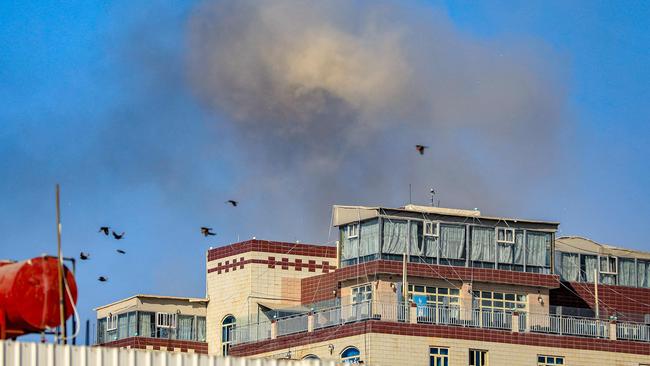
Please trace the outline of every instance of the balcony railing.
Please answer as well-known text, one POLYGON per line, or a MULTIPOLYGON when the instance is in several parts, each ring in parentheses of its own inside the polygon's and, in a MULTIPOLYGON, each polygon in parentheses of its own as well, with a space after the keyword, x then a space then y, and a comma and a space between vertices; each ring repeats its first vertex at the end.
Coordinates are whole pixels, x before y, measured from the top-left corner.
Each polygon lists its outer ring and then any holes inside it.
POLYGON ((251 343, 286 335, 306 332, 356 322, 368 320, 409 323, 432 324, 537 333, 611 339, 617 339, 650 342, 650 325, 635 323, 612 323, 599 319, 575 317, 557 315, 471 309, 463 309, 459 307, 427 306, 408 307, 403 304, 367 301, 359 303, 323 309, 313 313, 277 319, 274 324, 268 321, 236 327, 233 332, 233 344, 251 343))

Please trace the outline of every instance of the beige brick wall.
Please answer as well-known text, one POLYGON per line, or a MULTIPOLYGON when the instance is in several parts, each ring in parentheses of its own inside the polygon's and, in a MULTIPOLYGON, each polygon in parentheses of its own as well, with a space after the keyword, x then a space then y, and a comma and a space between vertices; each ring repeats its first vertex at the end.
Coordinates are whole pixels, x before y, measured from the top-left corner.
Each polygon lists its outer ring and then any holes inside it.
POLYGON ((278 358, 284 356, 290 350, 293 359, 300 359, 308 355, 313 354, 324 360, 340 360, 340 354, 347 346, 356 346, 360 351, 365 364, 373 366, 419 365, 424 366, 429 365, 429 346, 449 347, 449 366, 468 366, 469 349, 480 349, 488 351, 488 366, 536 366, 537 355, 543 355, 564 356, 566 366, 637 366, 641 363, 650 363, 650 356, 646 356, 609 352, 548 347, 541 347, 488 342, 451 339, 393 335, 372 333, 365 335, 360 335, 295 347, 257 355, 255 357, 271 357, 278 358), (329 344, 335 346, 331 354, 329 344))
POLYGON ((259 303, 277 308, 295 307, 300 305, 301 289, 300 279, 316 275, 322 274, 320 269, 310 273, 307 267, 298 272, 293 265, 283 270, 280 262, 282 258, 287 258, 290 263, 295 263, 299 258, 305 266, 311 260, 315 260, 319 265, 324 260, 332 263, 334 259, 286 254, 254 252, 248 252, 207 262, 207 269, 216 268, 220 262, 223 266, 227 260, 230 264, 235 258, 239 263, 243 256, 244 261, 256 259, 266 261, 270 257, 274 257, 276 262, 275 268, 269 268, 267 264, 249 263, 245 264, 244 269, 239 269, 219 272, 215 271, 207 274, 207 295, 210 301, 207 310, 206 334, 210 354, 217 354, 221 352, 221 322, 227 315, 231 314, 235 316, 239 325, 257 321, 259 314, 259 303))

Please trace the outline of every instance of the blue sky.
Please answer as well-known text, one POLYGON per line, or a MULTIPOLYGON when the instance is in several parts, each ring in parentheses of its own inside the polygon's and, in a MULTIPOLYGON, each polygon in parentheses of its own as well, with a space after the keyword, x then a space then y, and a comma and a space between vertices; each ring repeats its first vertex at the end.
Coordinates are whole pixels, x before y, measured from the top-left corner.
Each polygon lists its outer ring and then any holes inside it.
MULTIPOLYGON (((254 236, 280 240, 327 241, 327 222, 320 231, 292 229, 291 215, 260 220, 259 211, 273 209, 265 206, 265 196, 287 194, 279 183, 274 192, 243 191, 238 187, 254 167, 236 153, 241 146, 229 131, 224 115, 203 108, 189 88, 184 73, 187 21, 196 4, 190 1, 137 3, 122 1, 41 1, 0 3, 0 230, 3 234, 0 249, 1 258, 22 259, 55 251, 54 184, 62 184, 63 243, 66 255, 77 255, 80 250, 91 252, 92 260, 78 265, 81 317, 93 319, 92 307, 137 293, 202 296, 204 291, 204 255, 207 248, 254 236), (109 225, 127 232, 125 241, 117 243, 96 233, 99 225, 109 225), (219 235, 206 241, 197 231, 200 225, 214 226, 219 235), (233 196, 243 203, 235 210, 223 203, 233 196), (109 282, 101 285, 94 279, 107 274, 109 282), (126 257, 114 253, 117 247, 127 250, 126 257)), ((430 5, 445 14, 460 33, 492 44, 528 43, 561 73, 571 125, 562 131, 561 163, 566 168, 557 177, 529 190, 530 196, 514 211, 491 213, 561 221, 561 234, 580 234, 602 242, 649 251, 645 227, 650 215, 650 163, 650 103, 650 4, 642 1, 484 1, 436 1, 430 5)))

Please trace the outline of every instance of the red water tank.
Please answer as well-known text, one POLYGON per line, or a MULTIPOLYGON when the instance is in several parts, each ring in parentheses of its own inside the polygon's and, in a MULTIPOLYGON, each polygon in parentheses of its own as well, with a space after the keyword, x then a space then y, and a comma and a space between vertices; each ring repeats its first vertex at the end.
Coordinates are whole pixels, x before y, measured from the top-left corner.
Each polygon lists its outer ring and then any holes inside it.
MULTIPOLYGON (((47 328, 52 328, 60 325, 58 262, 57 257, 43 256, 19 262, 10 263, 4 262, 0 264, 0 327, 6 331, 5 338, 13 338, 24 334, 43 331, 47 328)), ((77 300, 77 289, 74 275, 64 266, 64 271, 71 296, 75 304, 77 300)), ((64 288, 65 308, 65 320, 73 313, 70 298, 64 288)), ((0 329, 0 339, 3 339, 2 330, 0 329)))

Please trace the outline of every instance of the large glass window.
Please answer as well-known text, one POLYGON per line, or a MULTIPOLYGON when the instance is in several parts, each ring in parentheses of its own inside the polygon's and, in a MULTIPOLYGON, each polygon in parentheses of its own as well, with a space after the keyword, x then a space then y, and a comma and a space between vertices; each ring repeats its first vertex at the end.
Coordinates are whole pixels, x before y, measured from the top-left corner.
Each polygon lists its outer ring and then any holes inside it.
POLYGON ((106 338, 105 337, 107 320, 106 318, 102 318, 97 320, 97 344, 101 344, 106 342, 106 338))
POLYGON ((440 264, 447 265, 465 266, 466 253, 465 242, 465 237, 466 233, 465 226, 459 225, 446 225, 444 224, 440 226, 440 241, 439 245, 440 257, 440 264))
POLYGON ((206 318, 204 317, 199 316, 198 318, 197 316, 197 341, 204 342, 206 341, 206 318))
POLYGON ((430 366, 449 366, 449 349, 441 347, 430 347, 430 366))
POLYGON ((453 288, 439 287, 410 284, 408 286, 408 299, 412 301, 414 296, 426 296, 427 300, 427 305, 438 306, 460 306, 460 290, 453 288))
POLYGON ((526 295, 514 293, 508 293, 493 291, 473 291, 473 308, 478 309, 492 311, 525 311, 527 302, 526 295))
POLYGON ((515 230, 514 243, 502 242, 497 242, 497 258, 499 265, 499 269, 510 270, 523 271, 524 257, 524 234, 523 230, 515 230))
POLYGON ((572 253, 556 252, 556 261, 555 265, 556 273, 560 275, 561 279, 565 281, 579 281, 581 268, 580 267, 580 259, 578 254, 572 253))
POLYGON ((631 258, 624 258, 620 257, 618 261, 618 284, 622 286, 631 286, 635 287, 637 280, 637 274, 636 261, 631 258))
POLYGON ((384 219, 383 222, 382 249, 382 253, 390 255, 398 255, 400 259, 406 251, 406 246, 408 242, 408 222, 404 220, 400 220, 384 219))
POLYGON ((222 335, 221 339, 222 347, 222 355, 226 357, 229 353, 230 344, 231 346, 233 339, 233 331, 236 325, 236 320, 234 316, 228 315, 223 319, 222 324, 222 335))
POLYGON ((178 322, 177 339, 182 340, 191 340, 195 339, 194 330, 194 322, 195 316, 178 315, 178 322))
POLYGON ((638 264, 637 272, 638 282, 638 287, 650 288, 650 261, 639 260, 637 264, 638 264))
POLYGON ((550 267, 550 257, 552 233, 528 231, 526 241, 526 263, 528 272, 541 273, 548 273, 547 267, 550 267))
POLYGON ((584 282, 594 283, 597 275, 598 263, 598 258, 596 255, 592 255, 580 254, 580 267, 581 281, 584 282))
POLYGON ((352 303, 354 304, 372 300, 372 284, 366 284, 359 286, 351 288, 352 299, 352 303))
POLYGON ((539 366, 549 366, 560 365, 564 365, 564 357, 558 356, 557 356, 538 355, 537 364, 539 366))
POLYGON ((469 365, 472 366, 487 366, 488 364, 488 351, 484 350, 469 349, 469 365))
POLYGON ((342 353, 341 354, 341 359, 342 363, 347 364, 359 364, 360 362, 360 351, 355 347, 349 347, 345 349, 344 349, 342 353))
POLYGON ((138 312, 139 320, 139 336, 146 337, 155 337, 155 313, 147 312, 138 312))
MULTIPOLYGON (((495 258, 496 258, 495 251, 495 228, 475 226, 471 228, 471 253, 470 258, 472 266, 481 267, 494 268, 495 258)), ((514 233, 513 235, 513 243, 514 241, 514 233)))

